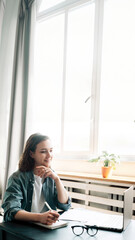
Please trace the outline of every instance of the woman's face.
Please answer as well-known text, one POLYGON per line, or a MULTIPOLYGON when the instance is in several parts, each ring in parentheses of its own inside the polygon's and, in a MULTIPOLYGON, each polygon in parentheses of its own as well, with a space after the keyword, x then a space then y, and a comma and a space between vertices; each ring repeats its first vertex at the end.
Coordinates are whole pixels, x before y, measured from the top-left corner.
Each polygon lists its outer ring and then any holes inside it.
POLYGON ((51 165, 51 163, 53 155, 53 151, 52 144, 50 140, 51 139, 46 139, 48 140, 43 141, 38 144, 37 144, 35 152, 30 151, 30 155, 35 161, 35 167, 37 166, 41 166, 50 167, 51 165))

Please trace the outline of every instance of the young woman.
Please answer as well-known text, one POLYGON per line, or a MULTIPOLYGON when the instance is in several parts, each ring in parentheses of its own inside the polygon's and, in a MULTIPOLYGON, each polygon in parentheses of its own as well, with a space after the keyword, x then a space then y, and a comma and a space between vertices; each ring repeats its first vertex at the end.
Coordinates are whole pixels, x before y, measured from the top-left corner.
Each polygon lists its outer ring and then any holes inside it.
POLYGON ((2 206, 4 210, 4 220, 7 221, 18 220, 29 221, 33 221, 38 222, 49 225, 57 221, 59 214, 55 209, 68 210, 71 205, 70 198, 61 181, 57 174, 52 170, 51 165, 52 160, 53 156, 53 149, 51 141, 48 136, 46 136, 39 134, 34 134, 29 137, 26 143, 23 153, 19 162, 19 170, 13 173, 10 177, 8 181, 8 185, 5 193, 3 202, 2 206), (48 208, 45 204, 45 200, 48 203, 52 210, 48 210, 48 208))

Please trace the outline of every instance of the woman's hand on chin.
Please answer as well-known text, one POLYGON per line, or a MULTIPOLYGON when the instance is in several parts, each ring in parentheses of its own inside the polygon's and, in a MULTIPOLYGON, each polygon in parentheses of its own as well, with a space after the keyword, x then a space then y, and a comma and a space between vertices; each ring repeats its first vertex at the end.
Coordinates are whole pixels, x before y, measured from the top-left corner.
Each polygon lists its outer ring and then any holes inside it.
POLYGON ((37 166, 36 168, 35 166, 34 173, 34 174, 41 177, 41 178, 44 177, 45 178, 50 177, 55 180, 57 180, 59 178, 55 172, 53 172, 51 168, 43 166, 37 166))

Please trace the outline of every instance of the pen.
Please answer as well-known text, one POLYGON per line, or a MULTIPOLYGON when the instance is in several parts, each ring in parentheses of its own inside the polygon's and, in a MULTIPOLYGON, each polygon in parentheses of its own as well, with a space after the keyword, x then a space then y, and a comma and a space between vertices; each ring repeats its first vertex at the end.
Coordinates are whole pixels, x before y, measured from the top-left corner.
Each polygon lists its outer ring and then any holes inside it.
MULTIPOLYGON (((52 210, 48 203, 45 201, 45 205, 46 205, 48 209, 52 211, 52 210)), ((60 219, 56 220, 59 221, 59 220, 60 219)))
POLYGON ((48 203, 45 201, 45 204, 49 210, 52 210, 48 203))

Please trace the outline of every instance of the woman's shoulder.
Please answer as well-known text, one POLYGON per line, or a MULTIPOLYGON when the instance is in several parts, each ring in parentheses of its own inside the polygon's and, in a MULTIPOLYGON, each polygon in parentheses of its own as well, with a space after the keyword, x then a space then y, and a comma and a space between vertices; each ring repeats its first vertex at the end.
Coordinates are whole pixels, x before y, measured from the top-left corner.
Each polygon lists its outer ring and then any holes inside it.
POLYGON ((9 177, 9 181, 14 180, 19 180, 24 179, 25 180, 29 179, 33 180, 34 178, 34 176, 33 171, 21 172, 23 171, 18 170, 16 171, 9 177))

